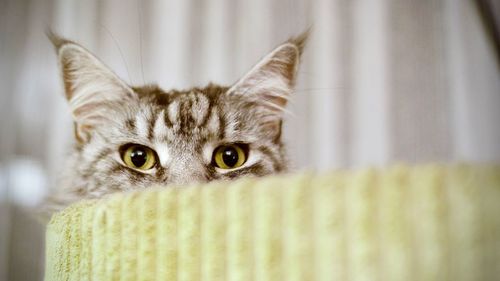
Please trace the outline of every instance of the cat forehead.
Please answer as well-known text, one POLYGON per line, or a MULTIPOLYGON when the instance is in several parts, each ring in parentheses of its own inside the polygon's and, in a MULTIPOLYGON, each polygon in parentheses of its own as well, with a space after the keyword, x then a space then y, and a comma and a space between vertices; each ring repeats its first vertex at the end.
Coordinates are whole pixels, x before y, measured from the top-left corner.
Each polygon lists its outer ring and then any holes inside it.
MULTIPOLYGON (((134 88, 139 97, 139 107, 137 113, 141 112, 148 116, 150 111, 157 112, 161 111, 167 121, 167 126, 171 123, 178 123, 187 129, 206 125, 214 115, 218 115, 220 119, 230 122, 243 117, 253 116, 257 107, 254 102, 240 95, 227 95, 229 87, 210 84, 206 87, 202 88, 194 88, 182 91, 176 90, 165 91, 156 86, 149 86, 138 88, 134 88)), ((227 123, 223 121, 223 125, 227 123)))
POLYGON ((185 137, 194 137, 204 139, 210 136, 216 136, 223 135, 227 125, 226 119, 227 112, 225 104, 226 97, 221 96, 227 92, 227 87, 211 85, 204 88, 194 88, 184 91, 173 90, 169 91, 165 91, 156 86, 149 86, 133 88, 139 98, 137 103, 128 104, 124 112, 126 117, 124 124, 130 133, 142 139, 152 141, 173 140, 185 137))
POLYGON ((219 100, 219 98, 222 94, 227 93, 228 87, 213 84, 209 84, 208 86, 201 88, 194 88, 186 90, 172 90, 166 91, 155 85, 151 85, 139 87, 134 87, 133 89, 138 95, 140 99, 148 103, 152 103, 161 106, 166 106, 171 103, 175 101, 204 98, 213 101, 219 100))

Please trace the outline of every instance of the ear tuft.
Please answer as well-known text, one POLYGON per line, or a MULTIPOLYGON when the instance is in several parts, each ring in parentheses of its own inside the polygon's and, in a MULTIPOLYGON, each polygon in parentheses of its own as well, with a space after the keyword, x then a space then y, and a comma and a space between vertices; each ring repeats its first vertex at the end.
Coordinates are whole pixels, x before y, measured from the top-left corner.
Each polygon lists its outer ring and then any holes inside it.
POLYGON ((60 36, 52 30, 50 29, 49 29, 45 31, 46 35, 56 49, 56 53, 59 49, 59 48, 65 44, 73 43, 75 43, 71 41, 64 38, 60 36))
POLYGON ((290 38, 288 41, 290 43, 296 46, 299 52, 300 57, 301 56, 304 50, 309 37, 311 32, 311 28, 309 28, 299 35, 295 37, 290 38))

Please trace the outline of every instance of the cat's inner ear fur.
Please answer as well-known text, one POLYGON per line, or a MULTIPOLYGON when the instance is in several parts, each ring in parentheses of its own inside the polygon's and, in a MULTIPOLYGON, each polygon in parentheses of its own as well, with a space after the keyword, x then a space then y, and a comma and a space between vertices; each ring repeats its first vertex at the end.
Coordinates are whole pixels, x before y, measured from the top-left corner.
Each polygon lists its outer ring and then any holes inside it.
POLYGON ((280 122, 288 100, 294 86, 301 55, 307 38, 307 32, 297 37, 289 40, 276 48, 266 56, 228 90, 228 94, 233 95, 243 95, 262 105, 270 115, 268 117, 274 118, 276 122, 280 122))
POLYGON ((112 105, 135 98, 135 94, 133 90, 97 58, 87 50, 81 46, 71 41, 62 38, 50 32, 48 35, 56 49, 65 89, 65 94, 69 104, 75 123, 75 134, 78 141, 83 142, 87 141, 91 134, 93 129, 104 121, 111 118, 109 110, 112 105))

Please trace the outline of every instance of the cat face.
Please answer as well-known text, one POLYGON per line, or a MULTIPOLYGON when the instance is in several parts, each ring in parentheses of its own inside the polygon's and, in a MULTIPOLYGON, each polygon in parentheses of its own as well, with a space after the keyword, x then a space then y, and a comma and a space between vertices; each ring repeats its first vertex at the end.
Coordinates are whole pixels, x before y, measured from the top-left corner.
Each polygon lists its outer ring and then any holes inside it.
POLYGON ((264 58, 242 78, 230 87, 214 85, 182 91, 173 90, 165 91, 156 86, 131 87, 119 78, 91 53, 76 43, 51 35, 51 39, 56 47, 68 102, 74 119, 76 143, 75 149, 67 167, 66 180, 61 194, 72 193, 68 198, 93 198, 117 191, 130 190, 158 185, 175 185, 221 179, 231 179, 246 175, 261 176, 284 171, 287 167, 281 137, 281 128, 283 111, 293 87, 305 36, 290 40, 279 46, 264 58))
POLYGON ((283 152, 283 146, 279 137, 279 128, 255 118, 266 112, 259 112, 255 102, 227 95, 228 88, 212 85, 204 88, 167 93, 156 87, 134 88, 137 98, 124 102, 116 102, 112 106, 108 105, 106 110, 111 118, 93 126, 91 134, 84 142, 78 145, 77 158, 73 169, 78 170, 80 175, 88 179, 84 186, 93 187, 88 191, 108 193, 108 189, 125 190, 155 185, 182 184, 251 175, 259 176, 286 170, 283 152))

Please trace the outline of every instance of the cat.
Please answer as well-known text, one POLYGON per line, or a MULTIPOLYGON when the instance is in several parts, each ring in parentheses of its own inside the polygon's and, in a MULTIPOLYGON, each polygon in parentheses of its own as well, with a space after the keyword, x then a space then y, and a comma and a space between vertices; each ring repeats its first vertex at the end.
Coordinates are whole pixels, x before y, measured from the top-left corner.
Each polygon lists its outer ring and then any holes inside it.
POLYGON ((74 149, 67 162, 59 187, 45 201, 44 213, 48 215, 82 199, 100 198, 108 194, 161 185, 167 186, 236 178, 244 176, 261 176, 288 171, 285 149, 281 136, 283 113, 295 83, 301 55, 307 38, 307 32, 304 33, 281 44, 264 57, 238 81, 230 86, 222 86, 210 83, 207 87, 165 91, 154 85, 137 87, 129 86, 93 54, 79 44, 52 33, 48 34, 56 50, 67 100, 73 117, 75 141, 74 149))

